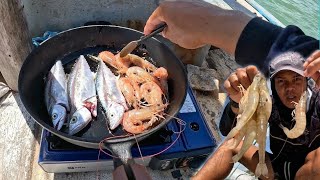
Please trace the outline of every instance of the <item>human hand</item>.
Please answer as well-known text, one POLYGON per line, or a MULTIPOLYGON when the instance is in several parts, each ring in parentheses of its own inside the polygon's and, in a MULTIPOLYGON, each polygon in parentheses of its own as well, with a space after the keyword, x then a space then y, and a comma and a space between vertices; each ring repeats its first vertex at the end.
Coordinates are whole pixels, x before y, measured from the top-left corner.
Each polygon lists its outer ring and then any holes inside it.
POLYGON ((316 51, 312 53, 313 54, 309 56, 303 66, 304 68, 304 75, 307 77, 311 77, 316 83, 316 87, 320 88, 320 50, 316 50, 316 51))
POLYGON ((260 73, 259 72, 256 66, 254 66, 250 65, 245 68, 239 68, 235 71, 237 72, 232 73, 224 83, 224 87, 227 92, 227 93, 232 100, 238 103, 240 102, 241 96, 240 87, 239 89, 240 84, 246 89, 250 86, 256 74, 260 73))
POLYGON ((188 49, 194 49, 205 45, 206 43, 205 36, 209 36, 208 32, 206 32, 209 28, 210 15, 211 11, 216 9, 219 10, 221 9, 208 3, 200 1, 198 2, 177 2, 163 1, 159 6, 153 13, 148 20, 144 29, 144 34, 149 34, 159 23, 166 22, 167 26, 162 33, 164 37, 181 46, 188 49))
POLYGON ((144 29, 144 33, 147 35, 161 23, 165 22, 167 26, 162 33, 163 36, 182 47, 188 49, 194 49, 209 44, 220 48, 231 54, 234 54, 237 42, 243 29, 251 18, 243 13, 231 10, 226 10, 203 1, 190 1, 166 1, 162 2, 149 18, 144 29))

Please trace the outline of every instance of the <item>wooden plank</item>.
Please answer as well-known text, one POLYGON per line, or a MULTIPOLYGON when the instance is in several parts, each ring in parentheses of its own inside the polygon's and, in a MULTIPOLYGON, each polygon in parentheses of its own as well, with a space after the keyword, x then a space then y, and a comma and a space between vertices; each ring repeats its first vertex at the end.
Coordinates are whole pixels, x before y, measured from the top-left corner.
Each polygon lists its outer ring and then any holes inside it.
POLYGON ((9 86, 12 90, 17 91, 18 89, 18 78, 19 72, 23 62, 29 53, 31 49, 31 45, 29 36, 29 32, 27 26, 23 13, 23 8, 22 4, 20 0, 1 0, 0 3, 0 65, 0 71, 9 86))

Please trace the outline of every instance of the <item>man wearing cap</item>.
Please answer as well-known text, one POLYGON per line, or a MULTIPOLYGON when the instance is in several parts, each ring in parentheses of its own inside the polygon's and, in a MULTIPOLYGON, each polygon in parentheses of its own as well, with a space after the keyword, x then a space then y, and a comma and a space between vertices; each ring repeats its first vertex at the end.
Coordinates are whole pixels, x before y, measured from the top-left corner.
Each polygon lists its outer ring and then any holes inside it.
MULTIPOLYGON (((225 108, 219 125, 222 134, 226 136, 232 127, 237 111, 237 104, 240 99, 240 93, 237 85, 241 84, 246 88, 250 85, 254 76, 259 70, 271 78, 271 88, 273 96, 273 105, 272 114, 269 120, 272 155, 266 157, 266 161, 269 171, 269 178, 273 179, 277 173, 281 179, 320 179, 320 146, 319 91, 310 88, 305 77, 313 79, 319 88, 320 82, 320 51, 316 51, 319 47, 319 40, 304 34, 300 28, 290 25, 284 28, 277 26, 265 21, 258 17, 253 17, 239 11, 223 9, 203 1, 183 0, 185 1, 163 1, 156 9, 149 18, 144 29, 145 35, 150 34, 153 29, 162 23, 168 24, 161 35, 184 48, 193 49, 209 44, 219 48, 235 56, 236 62, 244 67, 229 76, 224 85, 231 101, 225 108), (303 90, 308 90, 308 99, 307 124, 306 131, 299 137, 295 139, 287 139, 279 125, 279 123, 290 129, 292 122, 291 113, 294 107, 291 101, 297 102, 303 90)), ((200 170, 192 179, 224 179, 232 170, 231 158, 240 148, 231 150, 222 145, 217 149, 200 170)), ((258 161, 257 148, 253 145, 239 161, 254 173, 258 161)))
MULTIPOLYGON (((268 154, 266 159, 269 171, 269 178, 274 177, 280 179, 293 179, 304 173, 306 168, 310 168, 310 162, 314 162, 316 152, 320 152, 319 148, 320 144, 320 95, 319 91, 320 85, 320 76, 315 74, 314 79, 315 85, 311 86, 308 82, 308 78, 304 77, 304 69, 312 62, 316 62, 311 66, 316 66, 320 71, 320 50, 314 52, 310 59, 306 62, 304 58, 297 52, 285 52, 273 57, 269 67, 269 73, 271 85, 272 97, 272 112, 269 119, 270 137, 270 148, 273 154, 268 154), (291 114, 294 108, 293 102, 298 102, 303 91, 307 91, 307 108, 306 112, 307 122, 306 129, 302 135, 294 139, 287 138, 279 124, 281 124, 290 129, 293 127, 293 118, 291 114)), ((254 66, 248 66, 245 68, 240 68, 234 73, 229 76, 224 85, 226 90, 229 95, 230 102, 226 107, 221 118, 219 126, 222 133, 225 137, 235 125, 235 118, 238 111, 237 103, 240 101, 240 92, 237 86, 241 84, 246 88, 250 85, 254 76, 260 71, 254 66)), ((258 159, 257 148, 252 146, 240 161, 244 163, 248 168, 254 172, 258 159)), ((320 172, 320 157, 318 157, 319 164, 312 167, 311 170, 319 169, 313 172, 314 173, 320 172)), ((230 154, 235 155, 241 146, 235 150, 230 154)), ((305 175, 302 179, 306 178, 305 175)))
MULTIPOLYGON (((270 137, 270 145, 271 153, 266 153, 266 162, 268 169, 268 178, 261 176, 260 179, 319 179, 320 175, 320 82, 320 50, 317 50, 306 59, 298 52, 287 51, 277 54, 273 54, 268 71, 262 70, 266 77, 270 76, 270 83, 272 94, 272 112, 269 119, 270 137), (303 91, 307 91, 306 129, 302 135, 294 139, 289 139, 284 133, 280 125, 281 124, 289 129, 293 128, 292 113, 294 106, 293 102, 298 102, 303 91), (308 83, 309 78, 304 77, 307 73, 314 83, 308 83)), ((239 68, 226 79, 224 86, 229 96, 230 101, 226 106, 222 115, 219 126, 222 135, 226 136, 236 124, 236 118, 238 111, 238 103, 241 97, 240 89, 238 87, 240 84, 246 88, 250 85, 254 77, 259 71, 256 66, 249 65, 243 68, 239 68)), ((231 171, 233 166, 232 157, 238 153, 241 147, 242 143, 235 149, 229 149, 224 142, 208 160, 193 179, 224 179, 231 171)), ((239 161, 250 170, 254 172, 259 160, 257 147, 252 145, 239 161)))

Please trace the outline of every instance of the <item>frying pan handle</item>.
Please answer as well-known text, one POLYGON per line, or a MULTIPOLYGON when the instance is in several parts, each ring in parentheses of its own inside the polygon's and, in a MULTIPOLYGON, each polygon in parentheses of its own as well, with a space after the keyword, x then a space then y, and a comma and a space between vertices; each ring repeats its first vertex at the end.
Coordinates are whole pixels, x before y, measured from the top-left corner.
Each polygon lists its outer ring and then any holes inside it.
POLYGON ((152 180, 152 179, 145 166, 143 166, 139 164, 134 163, 130 165, 130 170, 131 172, 129 174, 125 167, 125 165, 122 165, 116 168, 113 172, 113 180, 141 180, 139 179, 148 180, 152 180))
POLYGON ((142 179, 151 180, 151 178, 148 172, 147 171, 146 167, 136 163, 135 162, 132 157, 131 150, 132 145, 136 143, 133 141, 128 141, 128 142, 109 144, 108 145, 112 151, 114 156, 118 157, 120 158, 114 158, 114 165, 115 169, 113 173, 113 178, 114 180, 133 179, 142 179))

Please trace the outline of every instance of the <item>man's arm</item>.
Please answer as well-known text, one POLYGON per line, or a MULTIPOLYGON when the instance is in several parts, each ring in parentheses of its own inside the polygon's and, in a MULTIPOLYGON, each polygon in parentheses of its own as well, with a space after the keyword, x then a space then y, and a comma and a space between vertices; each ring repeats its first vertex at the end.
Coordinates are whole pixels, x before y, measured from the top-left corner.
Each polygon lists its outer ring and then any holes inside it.
POLYGON ((231 10, 226 10, 203 1, 184 2, 180 1, 166 1, 161 3, 159 7, 155 10, 148 20, 144 29, 144 33, 148 34, 159 24, 165 22, 169 26, 163 31, 162 35, 173 42, 187 49, 192 49, 200 47, 206 44, 209 44, 224 50, 234 56, 238 64, 243 66, 250 65, 256 65, 260 71, 267 72, 270 59, 267 57, 272 57, 276 54, 282 51, 292 51, 299 52, 305 57, 310 55, 314 50, 319 49, 319 41, 311 37, 307 36, 296 26, 289 26, 285 28, 280 27, 263 20, 258 17, 253 18, 239 11, 231 10))
POLYGON ((223 9, 219 7, 203 1, 195 1, 191 2, 181 1, 163 1, 153 13, 148 20, 144 29, 144 34, 149 34, 158 24, 165 22, 168 27, 163 31, 162 35, 182 47, 189 49, 194 49, 209 44, 220 48, 233 55, 234 55, 237 43, 241 33, 245 27, 252 18, 244 13, 239 11, 223 9))

